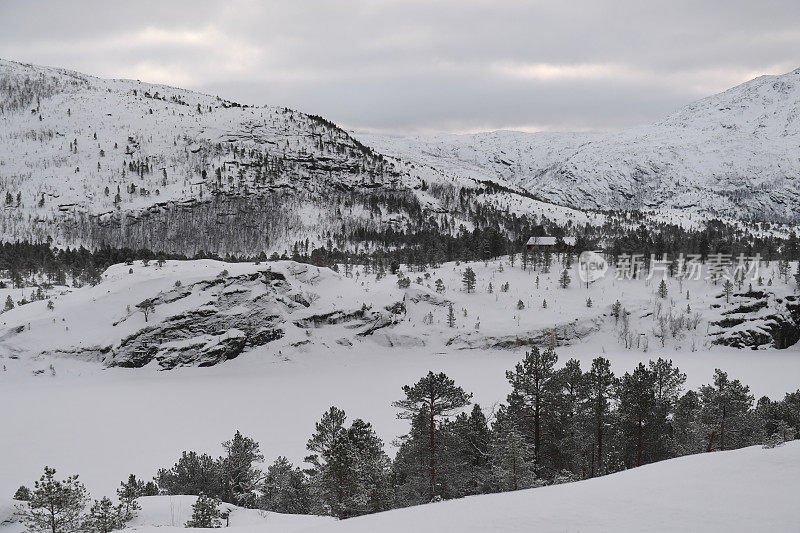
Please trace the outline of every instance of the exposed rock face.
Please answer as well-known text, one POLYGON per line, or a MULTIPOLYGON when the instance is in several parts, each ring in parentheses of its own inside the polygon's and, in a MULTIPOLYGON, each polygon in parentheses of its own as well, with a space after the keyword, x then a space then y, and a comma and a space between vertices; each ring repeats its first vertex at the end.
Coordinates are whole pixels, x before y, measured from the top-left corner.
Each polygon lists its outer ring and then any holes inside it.
POLYGON ((197 283, 189 287, 180 287, 151 300, 156 314, 159 306, 186 298, 200 296, 210 298, 203 305, 173 315, 122 340, 108 361, 111 366, 140 367, 154 361, 162 368, 167 369, 185 365, 210 366, 236 357, 246 349, 263 345, 283 337, 283 314, 305 306, 297 301, 297 292, 281 273, 264 270, 256 273, 233 277, 222 277, 197 283))
POLYGON ((740 348, 748 347, 756 349, 762 346, 771 346, 781 350, 794 345, 800 340, 800 302, 796 296, 788 296, 784 299, 774 299, 774 305, 770 308, 770 297, 775 297, 771 293, 763 291, 752 291, 735 295, 744 299, 744 302, 734 309, 723 313, 723 318, 710 324, 721 328, 717 331, 711 331, 712 343, 740 348))
POLYGON ((470 349, 475 348, 487 349, 492 348, 510 349, 535 345, 544 347, 549 346, 560 346, 569 345, 574 341, 586 337, 599 330, 602 321, 598 318, 594 319, 556 324, 552 327, 535 330, 522 334, 502 336, 485 336, 476 331, 454 337, 448 341, 447 345, 459 346, 470 349))

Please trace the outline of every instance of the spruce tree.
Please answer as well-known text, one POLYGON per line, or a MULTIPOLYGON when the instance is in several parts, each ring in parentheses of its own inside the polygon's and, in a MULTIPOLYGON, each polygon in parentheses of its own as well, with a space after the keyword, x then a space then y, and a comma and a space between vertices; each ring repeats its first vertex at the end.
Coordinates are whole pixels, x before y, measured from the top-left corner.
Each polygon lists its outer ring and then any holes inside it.
POLYGON ((491 436, 486 417, 479 405, 475 404, 469 414, 462 413, 457 416, 450 427, 452 437, 451 456, 451 462, 455 467, 452 477, 457 478, 453 485, 454 497, 486 493, 490 487, 490 476, 489 453, 491 436))
POLYGON ((341 519, 388 509, 391 505, 388 476, 390 462, 383 450, 383 444, 369 424, 356 418, 349 428, 345 428, 346 414, 340 409, 332 406, 315 426, 315 432, 307 443, 307 449, 312 452, 305 460, 312 465, 310 472, 312 480, 320 494, 324 504, 324 511, 341 519))

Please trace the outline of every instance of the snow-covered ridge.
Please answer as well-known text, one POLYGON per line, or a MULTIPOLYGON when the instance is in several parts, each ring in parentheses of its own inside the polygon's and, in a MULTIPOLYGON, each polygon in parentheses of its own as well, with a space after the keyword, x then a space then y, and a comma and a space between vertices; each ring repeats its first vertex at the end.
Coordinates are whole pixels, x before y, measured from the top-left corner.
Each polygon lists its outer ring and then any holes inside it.
POLYGON ((578 482, 501 494, 477 496, 391 511, 313 527, 309 531, 359 533, 375 532, 390 533, 452 531, 481 533, 486 531, 523 532, 662 532, 685 531, 723 532, 738 531, 795 532, 798 524, 794 510, 796 494, 800 489, 800 442, 795 441, 774 449, 751 448, 710 454, 701 454, 673 459, 598 478, 578 482))
POLYGON ((471 176, 498 177, 519 185, 542 199, 581 208, 616 209, 640 209, 663 208, 684 209, 737 218, 755 218, 780 221, 798 221, 800 214, 800 69, 782 75, 761 77, 691 104, 655 124, 609 133, 529 133, 505 131, 467 135, 441 135, 402 138, 359 134, 360 139, 380 151, 447 171, 471 176))
MULTIPOLYGON (((107 80, 62 70, 0 60, 0 202, 0 236, 9 239, 43 240, 49 237, 62 244, 96 246, 105 243, 194 253, 201 250, 223 253, 251 253, 266 250, 284 251, 295 240, 324 241, 324 231, 344 216, 354 224, 366 227, 390 216, 379 216, 349 204, 345 213, 336 204, 350 200, 349 193, 368 195, 390 190, 407 195, 421 180, 408 176, 327 120, 279 107, 252 107, 195 92, 131 80, 107 80), (214 231, 228 230, 225 242, 214 231)), ((405 223, 401 212, 395 222, 405 223)))

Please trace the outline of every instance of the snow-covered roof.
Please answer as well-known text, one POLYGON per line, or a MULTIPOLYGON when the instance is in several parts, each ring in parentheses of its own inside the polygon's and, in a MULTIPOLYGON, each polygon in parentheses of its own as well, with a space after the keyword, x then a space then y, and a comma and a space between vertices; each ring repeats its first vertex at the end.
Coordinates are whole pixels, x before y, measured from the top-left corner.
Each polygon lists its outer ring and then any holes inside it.
POLYGON ((544 245, 545 246, 550 246, 555 245, 556 241, 556 237, 532 237, 528 240, 527 245, 532 246, 536 245, 540 246, 544 245))

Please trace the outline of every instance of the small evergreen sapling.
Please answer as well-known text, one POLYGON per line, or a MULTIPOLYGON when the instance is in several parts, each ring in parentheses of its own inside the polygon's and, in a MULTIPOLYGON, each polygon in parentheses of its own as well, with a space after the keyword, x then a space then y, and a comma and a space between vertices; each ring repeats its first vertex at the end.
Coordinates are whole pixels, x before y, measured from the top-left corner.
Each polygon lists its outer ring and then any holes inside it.
POLYGON ((218 528, 221 524, 221 513, 219 509, 220 500, 200 494, 192 507, 193 510, 191 519, 185 523, 185 527, 190 528, 218 528))
POLYGON ((123 509, 123 504, 114 505, 108 497, 104 497, 100 500, 95 500, 84 522, 83 527, 84 531, 91 533, 108 533, 125 527, 126 522, 130 520, 123 509))
POLYGON ((667 297, 668 291, 667 286, 665 280, 662 279, 659 284, 657 292, 658 296, 663 299, 667 297))
POLYGON ((569 285, 571 283, 571 279, 570 277, 567 269, 564 269, 559 279, 559 284, 562 289, 566 289, 569 285))

